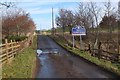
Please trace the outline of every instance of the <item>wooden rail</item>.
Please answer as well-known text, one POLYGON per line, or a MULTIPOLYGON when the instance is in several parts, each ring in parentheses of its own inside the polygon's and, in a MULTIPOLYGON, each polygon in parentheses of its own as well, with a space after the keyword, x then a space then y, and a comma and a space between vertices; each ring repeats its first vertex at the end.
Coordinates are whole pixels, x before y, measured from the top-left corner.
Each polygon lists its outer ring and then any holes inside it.
POLYGON ((0 47, 0 63, 1 61, 0 65, 1 63, 5 63, 9 61, 10 61, 11 58, 15 56, 15 54, 17 54, 18 49, 19 51, 20 46, 21 45, 17 42, 11 40, 11 42, 9 44, 6 38, 5 43, 6 44, 1 44, 0 47))

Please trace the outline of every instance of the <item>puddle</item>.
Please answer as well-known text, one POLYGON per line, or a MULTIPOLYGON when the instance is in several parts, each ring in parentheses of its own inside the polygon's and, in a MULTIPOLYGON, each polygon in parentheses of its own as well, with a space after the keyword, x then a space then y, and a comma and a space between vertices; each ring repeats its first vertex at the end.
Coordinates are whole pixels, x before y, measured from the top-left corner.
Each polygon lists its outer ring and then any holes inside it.
POLYGON ((41 55, 43 52, 42 50, 38 49, 37 50, 37 56, 41 55))
POLYGON ((56 76, 55 75, 55 70, 54 72, 55 69, 50 59, 49 60, 49 56, 45 55, 41 56, 43 57, 39 57, 40 61, 41 61, 41 65, 42 65, 39 71, 40 71, 37 77, 38 78, 48 78, 56 76))
POLYGON ((57 55, 58 51, 58 49, 50 49, 52 50, 48 49, 38 49, 37 52, 38 55, 39 53, 38 57, 40 60, 40 64, 42 65, 39 71, 40 71, 37 76, 37 78, 46 78, 57 77, 56 72, 56 70, 52 61, 51 62, 51 58, 50 55, 54 55, 52 56, 57 55))
POLYGON ((49 54, 59 55, 60 53, 58 49, 56 48, 40 48, 42 49, 37 49, 37 55, 39 56, 49 54))

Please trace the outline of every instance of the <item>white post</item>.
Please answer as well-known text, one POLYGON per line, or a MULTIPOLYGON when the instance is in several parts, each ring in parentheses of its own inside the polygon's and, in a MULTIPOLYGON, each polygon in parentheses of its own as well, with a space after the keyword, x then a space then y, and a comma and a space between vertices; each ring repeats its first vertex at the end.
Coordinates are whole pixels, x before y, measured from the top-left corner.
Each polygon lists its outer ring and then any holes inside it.
POLYGON ((80 34, 80 49, 82 49, 82 36, 80 34))
POLYGON ((73 49, 74 47, 74 34, 73 36, 73 49))

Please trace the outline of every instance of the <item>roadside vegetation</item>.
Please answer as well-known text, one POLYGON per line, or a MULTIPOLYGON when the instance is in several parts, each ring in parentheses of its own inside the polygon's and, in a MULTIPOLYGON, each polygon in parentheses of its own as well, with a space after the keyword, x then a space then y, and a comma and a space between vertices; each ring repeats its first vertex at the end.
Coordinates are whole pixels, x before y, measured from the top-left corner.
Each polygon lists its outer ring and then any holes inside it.
MULTIPOLYGON (((9 43, 11 40, 16 41, 22 41, 26 39, 26 38, 30 38, 32 34, 33 35, 34 34, 36 26, 29 13, 24 10, 21 8, 17 7, 17 3, 13 2, 0 2, 0 8, 2 8, 2 13, 3 13, 0 17, 2 17, 2 38, 0 42, 4 43, 5 41, 5 39, 7 39, 9 43)), ((30 46, 24 49, 24 47, 21 47, 25 50, 19 51, 17 55, 16 54, 14 59, 13 57, 13 60, 10 64, 6 63, 8 64, 3 64, 2 67, 3 71, 2 72, 2 77, 5 78, 31 78, 32 76, 32 72, 35 65, 36 55, 35 51, 36 49, 37 44, 36 40, 37 42, 36 36, 33 41, 33 44, 31 44, 31 39, 27 42, 30 43, 30 46)), ((23 45, 25 45, 24 43, 23 45)))
POLYGON ((91 62, 96 64, 97 65, 102 67, 110 71, 119 75, 120 75, 120 64, 116 62, 113 62, 113 63, 110 61, 105 60, 101 59, 99 59, 96 57, 91 56, 89 52, 85 51, 81 51, 80 49, 74 48, 74 49, 70 46, 66 45, 68 46, 64 45, 67 43, 64 39, 61 38, 63 37, 58 36, 60 37, 54 36, 55 37, 51 36, 50 37, 54 40, 60 45, 64 48, 73 53, 76 55, 77 55, 91 62))
MULTIPOLYGON (((120 5, 120 2, 115 6, 112 5, 115 4, 109 1, 108 2, 100 3, 99 4, 95 2, 90 2, 86 3, 82 2, 79 3, 78 6, 77 10, 75 12, 71 10, 62 8, 59 11, 58 15, 57 15, 55 20, 56 22, 57 28, 51 31, 55 34, 62 34, 64 38, 65 37, 66 37, 65 33, 68 32, 70 36, 71 34, 72 36, 72 28, 75 27, 79 26, 80 27, 84 27, 86 30, 86 36, 81 37, 83 38, 84 37, 83 43, 88 44, 86 45, 90 44, 92 50, 93 49, 98 49, 99 43, 101 43, 102 47, 101 45, 102 50, 103 50, 110 53, 110 52, 119 54, 120 50, 119 52, 120 39, 118 39, 119 34, 119 30, 118 30, 120 26, 119 23, 120 23, 120 19, 116 17, 120 15, 118 12, 118 9, 116 7, 120 5), (103 5, 104 6, 99 6, 99 5, 103 5)), ((79 41, 79 35, 77 38, 77 41, 79 41)))
POLYGON ((34 33, 35 29, 36 26, 29 13, 24 10, 21 8, 17 7, 17 3, 13 2, 0 2, 0 7, 1 5, 3 9, 3 13, 4 14, 0 15, 1 18, 2 16, 2 33, 1 31, 2 35, 2 41, 4 44, 4 39, 8 39, 8 41, 13 40, 17 41, 21 41, 25 39, 34 33))
POLYGON ((19 55, 16 55, 12 62, 9 64, 4 64, 2 67, 3 71, 2 72, 2 77, 5 78, 32 78, 34 69, 36 65, 35 61, 36 59, 36 55, 35 51, 37 46, 37 37, 35 36, 32 44, 30 44, 32 45, 26 48, 22 51, 17 54, 19 55))

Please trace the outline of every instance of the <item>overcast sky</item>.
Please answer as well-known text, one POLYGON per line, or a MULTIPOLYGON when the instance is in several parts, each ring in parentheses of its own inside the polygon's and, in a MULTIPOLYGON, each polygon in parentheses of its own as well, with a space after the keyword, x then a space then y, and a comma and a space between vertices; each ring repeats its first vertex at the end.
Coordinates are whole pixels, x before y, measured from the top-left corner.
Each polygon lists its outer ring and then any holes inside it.
MULTIPOLYGON (((12 2, 16 2, 17 6, 20 8, 21 8, 27 12, 30 13, 31 18, 33 19, 36 25, 36 28, 37 30, 42 29, 50 29, 52 25, 51 26, 52 21, 51 23, 52 13, 52 8, 53 6, 54 14, 54 20, 55 18, 58 14, 59 9, 63 8, 71 10, 74 12, 77 11, 78 5, 78 3, 82 1, 83 2, 90 2, 87 0, 66 0, 66 1, 64 0, 1 0, 1 2, 4 1, 3 2, 7 1, 7 2, 11 1, 12 2)), ((94 2, 98 2, 100 3, 99 6, 104 6, 100 4, 103 2, 108 0, 89 0, 94 2)), ((115 2, 113 3, 120 1, 118 0, 111 0, 111 2, 115 2)), ((113 4, 113 6, 117 6, 117 4, 113 4)))

